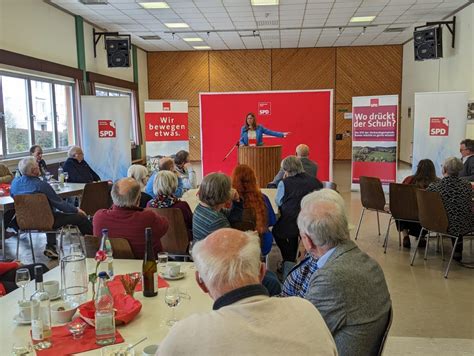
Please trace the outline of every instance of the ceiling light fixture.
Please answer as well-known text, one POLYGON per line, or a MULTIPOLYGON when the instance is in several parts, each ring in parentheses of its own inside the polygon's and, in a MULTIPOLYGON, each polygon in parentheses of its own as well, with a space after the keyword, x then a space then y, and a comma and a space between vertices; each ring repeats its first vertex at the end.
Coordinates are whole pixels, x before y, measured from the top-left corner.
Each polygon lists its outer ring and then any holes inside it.
POLYGON ((184 41, 189 42, 202 42, 203 40, 202 38, 198 37, 190 37, 186 38, 182 38, 184 41))
POLYGON ((166 26, 169 28, 174 28, 172 29, 179 28, 189 28, 189 25, 185 23, 165 23, 165 27, 166 26))
POLYGON ((201 50, 209 50, 212 48, 209 46, 193 46, 194 49, 201 50))
POLYGON ((251 5, 254 6, 272 6, 279 5, 279 0, 251 0, 251 5))
POLYGON ((139 2, 139 5, 146 9, 169 9, 169 5, 165 2, 139 2))
POLYGON ((352 17, 350 20, 350 22, 354 23, 355 22, 370 22, 374 20, 376 16, 361 16, 359 17, 352 17))

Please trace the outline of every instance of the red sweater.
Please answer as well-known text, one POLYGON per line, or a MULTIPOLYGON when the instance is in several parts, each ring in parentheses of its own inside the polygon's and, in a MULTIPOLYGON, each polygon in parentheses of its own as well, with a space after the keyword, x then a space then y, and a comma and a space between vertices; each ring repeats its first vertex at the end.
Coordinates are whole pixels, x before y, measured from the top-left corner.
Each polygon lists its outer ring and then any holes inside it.
MULTIPOLYGON (((15 269, 19 267, 19 263, 17 262, 0 262, 0 276, 9 271, 13 269, 15 269)), ((6 291, 2 283, 0 281, 0 296, 6 295, 6 291)))
POLYGON ((153 238, 153 248, 155 254, 162 249, 160 241, 161 237, 168 231, 168 220, 148 209, 143 209, 138 207, 134 208, 122 208, 114 205, 109 209, 102 209, 96 212, 93 219, 93 231, 95 236, 101 236, 101 231, 104 227, 108 229, 110 238, 118 237, 128 239, 136 259, 143 259, 146 247, 145 240, 145 228, 149 227, 152 228, 153 238))

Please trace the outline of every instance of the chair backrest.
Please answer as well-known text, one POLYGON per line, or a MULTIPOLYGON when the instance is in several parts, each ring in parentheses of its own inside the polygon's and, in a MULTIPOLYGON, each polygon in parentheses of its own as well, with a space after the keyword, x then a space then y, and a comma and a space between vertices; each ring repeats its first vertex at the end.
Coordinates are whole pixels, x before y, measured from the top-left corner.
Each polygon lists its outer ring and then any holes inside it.
POLYGON ((254 231, 256 228, 256 213, 254 208, 244 208, 242 215, 242 220, 238 222, 234 222, 231 224, 232 228, 242 231, 254 231))
POLYGON ((393 311, 392 307, 390 307, 389 316, 384 334, 381 340, 380 346, 379 347, 378 356, 381 356, 383 352, 384 348, 391 326, 393 318, 393 311))
POLYGON ((28 230, 49 231, 53 229, 54 217, 47 198, 45 194, 27 194, 23 195, 14 195, 14 202, 16 218, 20 230, 28 230))
MULTIPOLYGON (((127 239, 123 238, 119 238, 109 237, 112 246, 113 254, 114 258, 121 259, 135 259, 132 249, 127 239)), ((97 251, 99 250, 101 241, 101 237, 98 237, 90 235, 85 235, 84 238, 86 257, 89 258, 94 258, 97 251)))
POLYGON ((431 192, 419 189, 416 192, 420 224, 426 229, 433 232, 443 233, 447 233, 448 225, 448 219, 440 194, 437 192, 431 192))
POLYGON ((362 206, 368 209, 373 209, 383 211, 386 203, 385 197, 380 179, 375 177, 360 176, 360 188, 361 200, 362 206))
POLYGON ((418 221, 418 207, 416 195, 416 187, 413 185, 394 183, 390 183, 389 188, 389 199, 390 211, 392 215, 395 219, 418 221))
POLYGON ((323 181, 322 184, 323 184, 323 188, 331 189, 337 191, 337 184, 333 182, 327 181, 323 181))
POLYGON ((155 212, 161 216, 167 218, 169 226, 167 232, 160 240, 163 250, 171 254, 183 255, 187 254, 187 250, 189 243, 188 231, 187 231, 183 215, 180 209, 176 208, 159 208, 157 209, 151 209, 155 212))
POLYGON ((100 182, 88 183, 85 185, 81 200, 80 208, 85 211, 87 215, 94 216, 95 212, 101 209, 106 209, 110 207, 110 199, 109 186, 108 182, 104 181, 105 182, 100 182))

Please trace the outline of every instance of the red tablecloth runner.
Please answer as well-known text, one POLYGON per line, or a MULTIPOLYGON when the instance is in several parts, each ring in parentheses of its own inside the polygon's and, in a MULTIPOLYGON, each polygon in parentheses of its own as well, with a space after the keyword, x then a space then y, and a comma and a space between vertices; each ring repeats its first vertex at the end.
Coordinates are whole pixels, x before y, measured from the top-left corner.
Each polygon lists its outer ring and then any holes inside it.
MULTIPOLYGON (((113 295, 117 294, 121 294, 125 293, 125 290, 120 280, 120 275, 115 275, 113 279, 107 284, 110 291, 113 295)), ((159 276, 158 277, 158 288, 165 288, 169 287, 169 286, 168 282, 159 276)), ((142 285, 140 281, 135 288, 135 292, 142 291, 142 285)))
MULTIPOLYGON (((87 325, 82 338, 77 340, 74 340, 66 325, 62 326, 52 327, 52 347, 45 350, 36 350, 37 355, 47 356, 70 355, 74 353, 78 353, 101 348, 102 346, 95 344, 95 330, 92 326, 87 325)), ((124 342, 124 340, 120 333, 116 329, 116 338, 115 345, 124 342)))

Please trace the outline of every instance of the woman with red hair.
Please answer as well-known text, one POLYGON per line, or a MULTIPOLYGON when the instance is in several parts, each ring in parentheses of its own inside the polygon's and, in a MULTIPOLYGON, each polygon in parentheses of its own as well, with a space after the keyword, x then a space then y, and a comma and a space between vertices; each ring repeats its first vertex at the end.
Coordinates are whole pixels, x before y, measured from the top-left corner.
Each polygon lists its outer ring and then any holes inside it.
POLYGON ((253 208, 256 215, 256 230, 260 235, 262 243, 262 255, 265 256, 270 252, 273 241, 273 236, 267 227, 275 225, 276 219, 275 215, 269 199, 266 195, 262 193, 257 185, 256 177, 255 173, 251 167, 244 164, 242 164, 235 167, 232 177, 232 182, 233 188, 237 190, 239 196, 243 198, 244 204, 244 208, 253 208))

